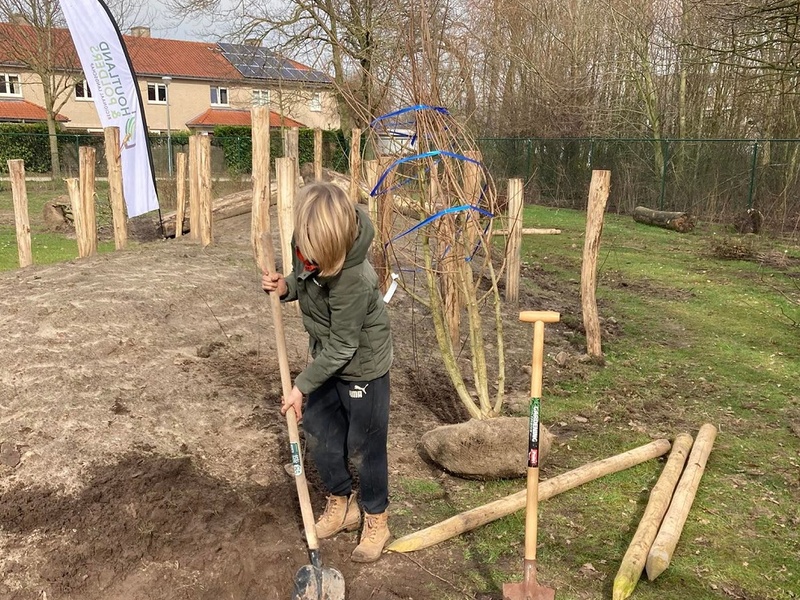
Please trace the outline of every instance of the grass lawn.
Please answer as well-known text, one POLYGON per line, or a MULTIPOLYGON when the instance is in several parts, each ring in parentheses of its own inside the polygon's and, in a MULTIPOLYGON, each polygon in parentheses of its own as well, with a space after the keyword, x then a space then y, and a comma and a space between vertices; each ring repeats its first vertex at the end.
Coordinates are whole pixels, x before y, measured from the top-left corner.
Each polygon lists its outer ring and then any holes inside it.
MULTIPOLYGON (((601 318, 614 318, 620 333, 604 340, 605 367, 590 365, 548 385, 546 359, 543 422, 571 434, 553 452, 554 467, 543 469, 544 478, 662 437, 672 439, 683 430, 693 435, 708 421, 718 428, 716 442, 670 567, 654 582, 640 581, 632 597, 641 599, 690 598, 694 600, 728 598, 784 600, 800 598, 800 278, 800 246, 792 241, 736 236, 719 227, 704 226, 684 235, 636 223, 628 216, 606 215, 600 253, 597 296, 601 318), (726 260, 727 250, 746 247, 749 260, 726 260)), ((647 503, 649 492, 661 472, 663 461, 652 461, 562 494, 540 504, 539 581, 558 589, 559 599, 610 598, 614 577, 647 503)), ((556 285, 579 287, 585 216, 584 212, 527 206, 524 226, 562 229, 562 234, 525 236, 522 261, 530 268, 542 269, 556 285)), ((520 512, 460 537, 456 543, 484 566, 453 586, 497 593, 504 582, 521 579, 524 515, 520 512)), ((442 498, 430 489, 430 515, 416 515, 420 527, 519 490, 522 482, 464 483, 463 493, 442 498)), ((398 494, 418 498, 420 483, 404 481, 398 494)), ((522 283, 535 298, 538 291, 523 277, 522 283)), ((549 306, 520 306, 524 309, 546 310, 549 306)), ((581 315, 562 315, 562 319, 581 319, 581 315)))

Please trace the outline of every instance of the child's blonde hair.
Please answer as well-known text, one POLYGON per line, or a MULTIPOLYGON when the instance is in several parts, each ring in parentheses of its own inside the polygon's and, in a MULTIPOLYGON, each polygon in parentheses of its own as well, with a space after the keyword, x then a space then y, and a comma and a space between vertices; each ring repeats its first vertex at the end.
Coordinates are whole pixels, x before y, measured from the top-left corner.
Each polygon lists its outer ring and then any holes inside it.
POLYGON ((297 201, 294 227, 296 244, 305 259, 316 264, 321 276, 330 276, 338 274, 342 269, 347 253, 350 249, 357 235, 357 219, 354 205, 340 187, 331 183, 312 183, 301 188, 297 201))

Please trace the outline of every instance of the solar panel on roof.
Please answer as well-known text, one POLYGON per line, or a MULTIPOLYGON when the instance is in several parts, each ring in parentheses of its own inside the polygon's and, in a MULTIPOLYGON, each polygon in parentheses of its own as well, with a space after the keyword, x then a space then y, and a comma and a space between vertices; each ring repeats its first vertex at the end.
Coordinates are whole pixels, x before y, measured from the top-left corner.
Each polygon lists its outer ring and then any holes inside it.
POLYGON ((265 48, 235 44, 223 42, 217 44, 225 58, 246 78, 314 82, 329 82, 330 78, 325 73, 312 69, 297 69, 292 62, 282 58, 265 48))

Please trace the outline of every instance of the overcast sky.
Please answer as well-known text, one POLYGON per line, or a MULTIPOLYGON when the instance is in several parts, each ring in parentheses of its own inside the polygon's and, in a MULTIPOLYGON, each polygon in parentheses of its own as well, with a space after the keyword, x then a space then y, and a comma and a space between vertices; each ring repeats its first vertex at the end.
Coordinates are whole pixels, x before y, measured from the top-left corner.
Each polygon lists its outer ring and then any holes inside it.
POLYGON ((167 12, 163 5, 162 0, 147 0, 148 7, 152 12, 152 17, 150 25, 152 36, 162 38, 201 41, 216 41, 225 33, 224 24, 215 23, 210 20, 196 17, 186 18, 181 22, 167 12))

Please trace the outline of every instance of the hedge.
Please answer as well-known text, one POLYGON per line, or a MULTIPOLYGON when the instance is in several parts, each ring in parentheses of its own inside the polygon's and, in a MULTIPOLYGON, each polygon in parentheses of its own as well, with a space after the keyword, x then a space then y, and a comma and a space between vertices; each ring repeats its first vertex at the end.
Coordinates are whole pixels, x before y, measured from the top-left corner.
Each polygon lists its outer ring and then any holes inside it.
MULTIPOLYGON (((252 129, 248 126, 218 126, 213 131, 212 144, 221 147, 224 154, 226 167, 232 174, 250 173, 252 164, 252 129)), ((323 131, 323 163, 330 168, 337 171, 344 172, 348 167, 349 142, 340 129, 331 131, 323 131)), ((302 128, 299 132, 299 163, 314 162, 314 129, 302 128)), ((270 134, 270 145, 271 167, 274 167, 274 158, 283 156, 283 145, 282 128, 272 128, 270 134)))

